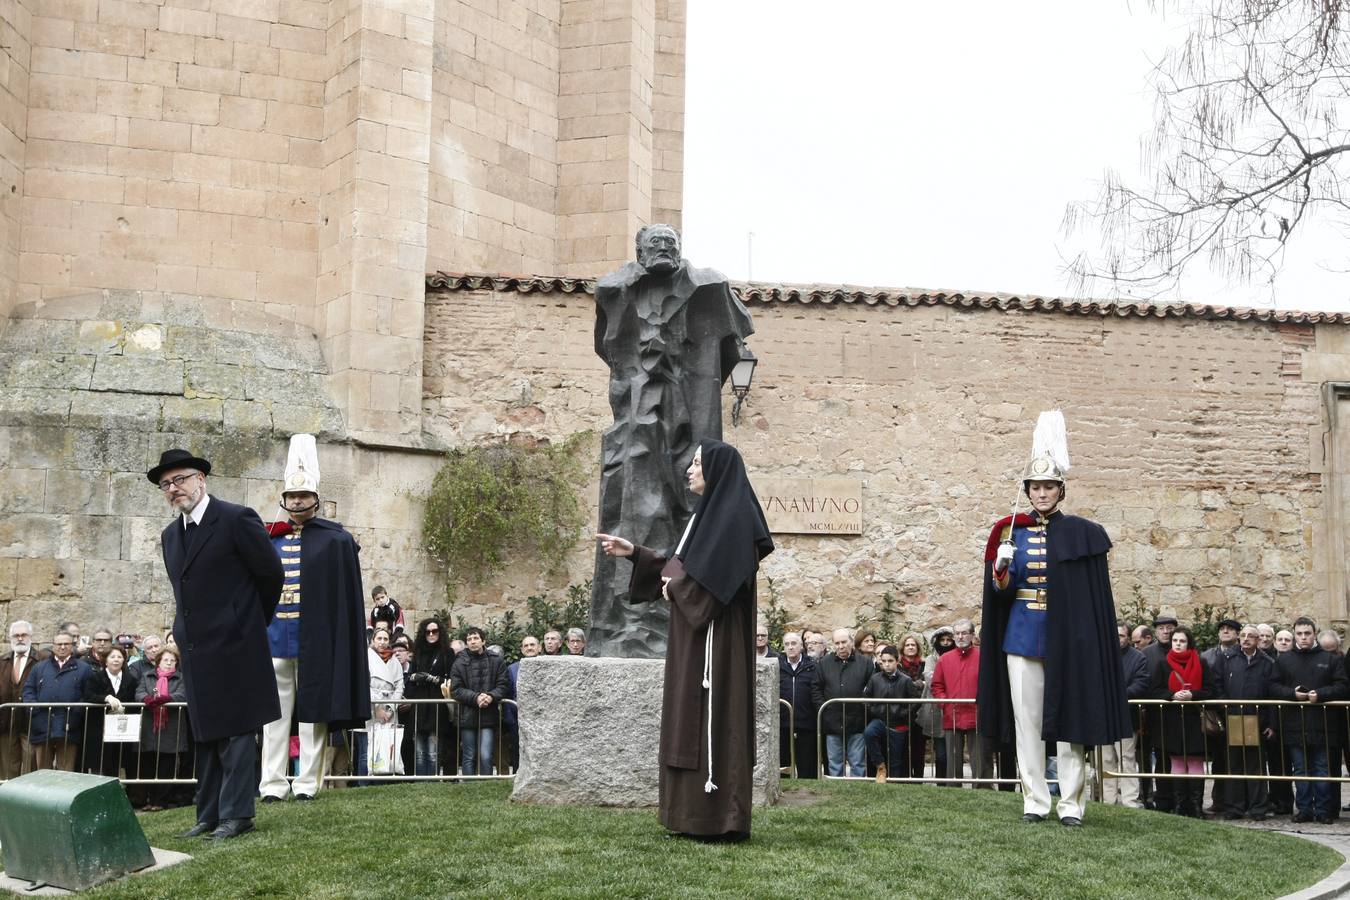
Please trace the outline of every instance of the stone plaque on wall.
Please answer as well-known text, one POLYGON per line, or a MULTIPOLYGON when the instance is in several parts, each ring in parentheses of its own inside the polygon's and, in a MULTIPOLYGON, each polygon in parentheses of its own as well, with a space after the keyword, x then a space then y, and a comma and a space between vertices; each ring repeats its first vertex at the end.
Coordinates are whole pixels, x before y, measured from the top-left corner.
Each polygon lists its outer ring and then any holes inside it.
POLYGON ((752 480, 771 530, 776 533, 827 534, 862 534, 861 480, 849 477, 801 478, 758 476, 752 480))

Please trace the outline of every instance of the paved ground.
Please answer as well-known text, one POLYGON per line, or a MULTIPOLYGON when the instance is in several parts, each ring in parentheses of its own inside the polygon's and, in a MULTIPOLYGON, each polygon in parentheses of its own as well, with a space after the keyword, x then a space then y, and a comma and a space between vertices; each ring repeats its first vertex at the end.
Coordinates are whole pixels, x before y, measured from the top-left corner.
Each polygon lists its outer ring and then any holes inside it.
POLYGON ((1288 817, 1277 817, 1261 822, 1239 820, 1228 824, 1259 830, 1273 831, 1291 835, 1323 844, 1339 852, 1345 861, 1339 868, 1321 881, 1306 889, 1286 896, 1283 900, 1323 900, 1350 895, 1350 821, 1342 819, 1331 825, 1319 825, 1311 823, 1293 824, 1288 817))

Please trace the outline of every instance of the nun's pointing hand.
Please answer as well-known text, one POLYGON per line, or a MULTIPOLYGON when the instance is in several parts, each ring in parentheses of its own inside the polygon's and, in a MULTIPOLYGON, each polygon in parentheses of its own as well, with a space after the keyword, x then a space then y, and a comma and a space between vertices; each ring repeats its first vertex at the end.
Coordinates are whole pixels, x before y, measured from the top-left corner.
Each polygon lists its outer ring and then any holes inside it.
POLYGON ((621 537, 597 532, 596 538, 600 543, 600 547, 605 554, 618 557, 630 557, 634 552, 635 548, 632 542, 621 537))

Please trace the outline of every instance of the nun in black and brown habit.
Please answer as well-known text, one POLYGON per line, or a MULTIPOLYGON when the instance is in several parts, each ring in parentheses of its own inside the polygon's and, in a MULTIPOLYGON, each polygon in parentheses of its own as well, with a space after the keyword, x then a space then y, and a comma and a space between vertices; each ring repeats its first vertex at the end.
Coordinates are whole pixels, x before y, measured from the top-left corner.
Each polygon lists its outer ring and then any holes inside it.
POLYGON ((605 554, 631 557, 634 564, 630 591, 633 601, 669 600, 671 607, 664 685, 660 746, 660 821, 671 831, 701 838, 744 839, 750 834, 754 753, 754 631, 756 624, 756 575, 760 561, 775 548, 739 451, 722 441, 704 440, 688 470, 690 489, 701 497, 677 547, 669 557, 614 535, 597 535, 605 554))

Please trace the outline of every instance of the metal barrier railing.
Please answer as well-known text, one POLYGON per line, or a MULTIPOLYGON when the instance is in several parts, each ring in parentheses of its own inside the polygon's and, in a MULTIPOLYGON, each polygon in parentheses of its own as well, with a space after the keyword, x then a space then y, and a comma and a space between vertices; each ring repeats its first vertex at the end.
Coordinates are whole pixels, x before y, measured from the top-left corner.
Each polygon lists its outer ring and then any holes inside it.
MULTIPOLYGON (((1350 701, 1214 700, 1210 701, 1130 700, 1141 711, 1144 725, 1135 749, 1145 757, 1139 769, 1108 765, 1102 748, 1094 749, 1089 783, 1093 798, 1103 798, 1105 781, 1136 779, 1142 782, 1233 781, 1350 783, 1344 763, 1350 762, 1350 701), (1164 709, 1182 713, 1180 756, 1200 758, 1203 771, 1157 771, 1175 744, 1167 740, 1168 722, 1164 709), (1185 733, 1185 717, 1204 709, 1218 710, 1224 731, 1193 743, 1185 733), (1327 775, 1295 774, 1292 755, 1306 760, 1324 751, 1328 762, 1327 775), (1235 745, 1244 771, 1229 771, 1235 745), (1296 733, 1300 737, 1291 745, 1283 737, 1296 733), (1309 741, 1309 731, 1322 735, 1309 741)), ((143 787, 196 784, 195 754, 184 702, 178 701, 158 705, 169 715, 153 751, 143 751, 139 738, 146 733, 146 703, 123 703, 123 711, 143 715, 137 741, 105 741, 102 724, 110 709, 99 703, 0 703, 0 721, 9 718, 9 730, 0 729, 0 739, 20 748, 19 775, 43 763, 53 768, 71 760, 80 770, 118 776, 125 784, 143 787), (61 718, 61 736, 33 744, 35 726, 42 730, 56 717, 61 718), (63 742, 62 753, 39 751, 45 743, 63 742), (185 745, 183 750, 163 750, 166 737, 174 747, 185 745)), ((396 707, 397 750, 400 760, 411 744, 411 764, 387 774, 362 773, 355 754, 351 752, 352 772, 330 771, 326 763, 320 777, 323 783, 473 780, 508 780, 514 778, 513 745, 516 702, 504 698, 486 714, 492 718, 492 769, 486 774, 461 770, 463 741, 467 730, 455 699, 391 698, 376 705, 396 707), (427 773, 429 752, 435 756, 427 773), (427 715, 436 719, 425 728, 427 715)), ((832 698, 819 708, 816 719, 817 777, 828 780, 867 779, 867 770, 847 775, 829 775, 824 718, 827 707, 857 705, 908 708, 899 719, 913 724, 916 708, 935 704, 970 705, 976 700, 924 698, 832 698)), ((946 736, 919 731, 927 740, 922 776, 889 767, 887 782, 985 786, 1017 784, 1016 772, 986 778, 965 775, 964 760, 948 760, 948 768, 960 764, 962 769, 939 777, 936 743, 946 736)), ((780 699, 780 709, 787 708, 789 765, 780 767, 780 775, 794 776, 797 762, 792 704, 780 699)), ((841 744, 848 769, 849 716, 841 715, 841 744)), ((367 728, 339 731, 350 752, 367 728)), ((1117 742, 1114 758, 1123 760, 1128 742, 1117 742)), ((0 769, 0 782, 13 775, 0 769)), ((863 723, 872 719, 864 708, 863 723)))
MULTIPOLYGON (((1180 701, 1143 699, 1129 701, 1142 713, 1141 729, 1137 736, 1139 753, 1158 756, 1160 763, 1171 757, 1201 758, 1206 772, 1158 771, 1155 766, 1133 771, 1115 771, 1099 763, 1100 777, 1179 781, 1202 779, 1255 780, 1270 782, 1312 781, 1350 782, 1350 775, 1344 774, 1347 727, 1350 723, 1350 701, 1330 701, 1314 704, 1301 701, 1232 699, 1180 701), (1328 771, 1326 775, 1292 774, 1291 752, 1297 748, 1299 758, 1308 759, 1316 752, 1327 754, 1328 771), (1207 732, 1201 718, 1203 709, 1217 711, 1220 731, 1207 732), (1234 750, 1246 767, 1259 767, 1261 772, 1227 772, 1234 750), (1187 720, 1203 733, 1200 741, 1187 734, 1187 720), (1169 712, 1180 714, 1180 720, 1168 724, 1169 712), (1291 735, 1299 736, 1292 744, 1286 738, 1291 735), (1216 761, 1221 769, 1214 771, 1216 761)), ((1116 756, 1123 759, 1125 742, 1117 742, 1116 756)))
MULTIPOLYGON (((403 732, 395 738, 401 760, 394 762, 395 772, 375 775, 369 772, 323 773, 322 782, 353 782, 374 784, 391 782, 434 781, 511 780, 515 778, 515 768, 510 759, 511 747, 506 739, 519 732, 512 724, 513 716, 507 716, 508 711, 519 714, 515 700, 504 698, 494 705, 494 709, 483 714, 495 719, 488 728, 465 728, 460 704, 452 698, 402 698, 376 701, 373 706, 396 706, 398 710, 394 725, 397 732, 403 732), (445 748, 462 749, 466 729, 477 737, 483 729, 492 732, 492 770, 489 774, 471 773, 462 770, 464 755, 459 752, 446 769, 445 748), (417 774, 419 735, 436 735, 436 740, 423 742, 423 761, 429 753, 435 755, 434 773, 417 774), (408 771, 405 749, 410 742, 411 737, 413 771, 408 771), (446 724, 454 723, 453 740, 449 731, 442 731, 441 713, 446 714, 446 724), (427 714, 435 719, 425 731, 418 728, 427 714), (403 718, 411 712, 411 719, 403 718)), ((348 748, 369 747, 369 729, 374 719, 366 727, 342 731, 348 748)), ((370 756, 362 750, 352 755, 353 769, 357 768, 358 754, 370 756)), ((481 763, 474 767, 481 770, 481 763)))
POLYGON ((195 752, 183 700, 163 703, 125 702, 115 710, 100 703, 12 703, 0 705, 0 720, 8 720, 8 727, 0 730, 0 740, 6 745, 0 757, 7 764, 0 772, 0 782, 38 768, 56 768, 118 777, 125 784, 137 789, 138 797, 152 810, 169 801, 168 787, 196 784, 195 752), (104 724, 113 715, 140 716, 134 731, 118 735, 104 724), (59 720, 55 734, 52 729, 53 721, 59 720), (165 714, 157 722, 157 710, 165 714))
MULTIPOLYGON (((108 741, 102 722, 113 712, 103 703, 0 703, 0 721, 9 720, 8 728, 0 729, 0 738, 6 745, 0 759, 8 762, 12 746, 20 759, 12 771, 0 770, 0 782, 38 768, 57 768, 75 771, 90 771, 118 778, 129 786, 196 785, 195 751, 185 702, 176 701, 150 706, 140 702, 122 703, 124 713, 142 715, 135 735, 108 741), (159 734, 145 717, 154 715, 155 708, 166 711, 168 735, 159 734), (156 736, 154 751, 142 750, 142 738, 156 736), (183 746, 183 750, 162 750, 169 736, 174 747, 183 746), (58 734, 48 734, 52 720, 57 720, 58 734)), ((395 708, 394 773, 386 774, 363 773, 354 754, 350 754, 352 772, 331 772, 327 752, 321 782, 362 782, 476 780, 508 780, 514 778, 515 766, 510 757, 516 744, 516 701, 505 698, 483 713, 491 722, 485 729, 466 727, 455 699, 392 698, 375 702, 374 706, 395 708), (441 747, 461 748, 466 730, 477 734, 484 729, 493 733, 490 774, 461 771, 462 754, 446 759, 441 747), (428 747, 435 756, 433 773, 417 773, 419 735, 435 735, 436 740, 420 740, 424 763, 428 747), (410 744, 413 766, 398 765, 410 744), (427 714, 436 717, 428 729, 418 729, 427 714)), ((367 727, 336 732, 349 750, 357 745, 356 735, 367 735, 367 727)))
MULTIPOLYGON (((1001 773, 1005 763, 1000 748, 986 745, 974 729, 963 733, 963 743, 972 760, 970 777, 965 775, 965 761, 951 758, 954 742, 947 741, 947 731, 931 736, 921 729, 926 739, 925 754, 932 753, 925 761, 925 774, 929 757, 932 761, 933 775, 902 775, 892 775, 888 766, 887 783, 921 783, 951 785, 972 784, 976 786, 1011 786, 1019 783, 1016 773, 1001 773), (939 756, 936 741, 943 741, 947 743, 946 775, 938 775, 939 756), (987 766, 990 772, 999 771, 997 776, 980 776, 976 774, 987 766), (960 770, 952 774, 952 766, 961 766, 960 770)), ((849 734, 847 707, 851 705, 863 705, 864 733, 869 720, 867 706, 904 706, 911 710, 902 716, 913 733, 916 707, 938 705, 940 713, 942 705, 975 705, 975 699, 907 698, 884 699, 864 697, 826 699, 817 712, 817 777, 826 780, 853 780, 868 778, 864 747, 863 771, 857 774, 835 775, 827 773, 827 735, 824 729, 824 715, 827 707, 844 706, 839 737, 844 755, 843 769, 852 769, 848 758, 849 734)))

